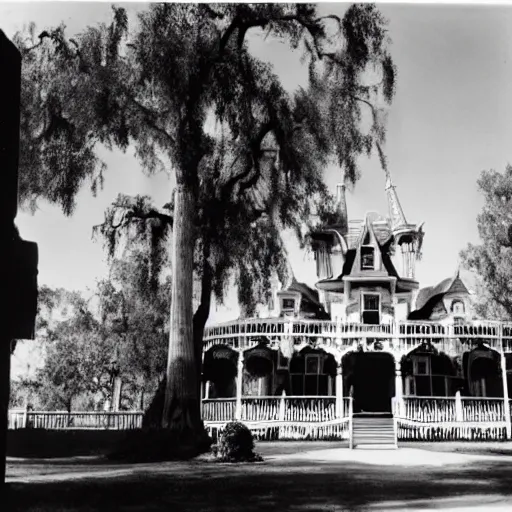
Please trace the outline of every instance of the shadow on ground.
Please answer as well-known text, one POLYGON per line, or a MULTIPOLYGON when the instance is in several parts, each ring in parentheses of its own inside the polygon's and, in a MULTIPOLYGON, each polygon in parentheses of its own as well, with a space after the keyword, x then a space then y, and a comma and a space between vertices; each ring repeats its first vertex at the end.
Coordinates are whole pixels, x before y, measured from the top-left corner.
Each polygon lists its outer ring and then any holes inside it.
MULTIPOLYGON (((14 477, 32 476, 33 481, 12 483, 9 495, 10 510, 15 511, 157 511, 164 510, 228 512, 235 510, 254 511, 302 511, 395 510, 440 508, 444 500, 456 500, 461 511, 470 509, 470 505, 479 504, 486 510, 493 500, 512 500, 512 465, 509 460, 494 459, 476 460, 464 465, 402 467, 370 465, 351 462, 318 463, 313 460, 270 460, 261 464, 231 465, 200 461, 151 464, 114 465, 89 461, 76 461, 62 465, 58 461, 29 463, 13 461, 9 464, 8 475, 14 477), (62 481, 52 481, 52 477, 37 479, 37 475, 53 473, 50 468, 66 478, 62 481)), ((302 447, 302 451, 314 449, 314 445, 302 447)), ((262 453, 269 452, 271 448, 262 446, 262 453)), ((286 448, 278 447, 277 452, 286 453, 286 448)), ((509 501, 503 510, 512 509, 509 501)))

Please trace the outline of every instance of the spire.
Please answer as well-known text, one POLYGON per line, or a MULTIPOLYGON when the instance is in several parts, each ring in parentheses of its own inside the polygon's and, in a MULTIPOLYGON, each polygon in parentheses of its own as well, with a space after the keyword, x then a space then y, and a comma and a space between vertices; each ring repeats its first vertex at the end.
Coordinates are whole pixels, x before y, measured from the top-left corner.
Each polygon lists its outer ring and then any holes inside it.
POLYGON ((345 192, 346 188, 344 184, 338 184, 336 188, 337 194, 336 211, 337 209, 338 224, 340 228, 340 233, 344 235, 348 233, 348 219, 346 199, 345 192))
POLYGON ((385 189, 387 194, 389 211, 390 218, 391 222, 391 226, 393 230, 399 227, 407 225, 407 222, 395 189, 395 187, 392 182, 390 173, 387 170, 386 175, 386 184, 385 189))

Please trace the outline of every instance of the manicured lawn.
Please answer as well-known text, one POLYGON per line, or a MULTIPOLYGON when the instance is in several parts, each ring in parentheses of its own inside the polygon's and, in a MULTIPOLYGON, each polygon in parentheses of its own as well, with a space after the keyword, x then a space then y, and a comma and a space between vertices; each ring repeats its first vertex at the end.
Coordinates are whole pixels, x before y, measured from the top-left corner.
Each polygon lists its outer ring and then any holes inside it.
MULTIPOLYGON (((340 443, 283 442, 279 443, 259 443, 257 449, 266 459, 264 463, 233 465, 200 460, 151 464, 116 464, 95 458, 38 460, 9 460, 8 477, 12 481, 7 509, 0 503, 0 510, 33 512, 38 511, 128 511, 132 512, 159 511, 197 511, 228 512, 241 509, 248 512, 265 511, 332 511, 457 509, 461 512, 468 510, 512 510, 512 457, 495 456, 486 458, 470 456, 458 456, 458 462, 450 463, 448 454, 439 454, 449 462, 444 465, 422 465, 422 456, 432 459, 433 445, 414 444, 414 449, 404 448, 401 453, 418 459, 414 466, 384 464, 378 462, 393 456, 394 451, 375 453, 375 461, 362 463, 355 454, 352 461, 347 450, 342 450, 346 460, 323 462, 314 458, 326 453, 339 453, 340 443)), ((449 445, 444 443, 442 450, 449 451, 449 445)), ((372 453, 366 453, 365 458, 372 458, 372 453)))

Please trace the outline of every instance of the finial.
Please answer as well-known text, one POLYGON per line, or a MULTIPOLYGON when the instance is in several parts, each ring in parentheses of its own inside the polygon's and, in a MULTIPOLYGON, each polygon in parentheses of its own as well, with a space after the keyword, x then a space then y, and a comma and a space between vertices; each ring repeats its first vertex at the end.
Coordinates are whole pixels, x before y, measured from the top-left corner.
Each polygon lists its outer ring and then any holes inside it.
POLYGON ((391 176, 388 170, 386 170, 386 179, 385 190, 387 190, 393 187, 393 185, 392 181, 391 176))
POLYGON ((389 212, 392 228, 393 229, 406 225, 407 223, 405 216, 403 211, 394 185, 392 184, 391 175, 388 169, 386 169, 386 183, 385 190, 387 194, 389 212))

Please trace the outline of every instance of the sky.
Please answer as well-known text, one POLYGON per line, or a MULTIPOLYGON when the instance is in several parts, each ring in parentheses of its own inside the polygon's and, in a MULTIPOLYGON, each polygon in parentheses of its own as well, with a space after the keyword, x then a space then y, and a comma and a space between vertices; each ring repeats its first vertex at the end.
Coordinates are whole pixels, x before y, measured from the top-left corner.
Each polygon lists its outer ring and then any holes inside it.
MULTIPOLYGON (((509 93, 512 80, 512 6, 464 6, 393 4, 380 4, 380 9, 389 22, 390 50, 398 70, 396 95, 388 115, 386 151, 389 167, 408 222, 424 222, 425 236, 422 261, 417 264, 417 278, 422 286, 432 285, 454 274, 459 264, 459 252, 469 243, 479 243, 476 218, 483 204, 475 183, 483 169, 503 170, 512 159, 512 100, 509 93)), ((71 289, 89 289, 107 273, 106 254, 101 243, 91 240, 92 226, 103 221, 103 212, 119 193, 150 195, 158 206, 169 201, 172 187, 169 175, 145 176, 131 151, 124 153, 101 150, 101 156, 108 167, 104 189, 94 198, 85 187, 77 198, 78 205, 73 217, 67 218, 55 207, 42 203, 34 215, 24 212, 18 214, 17 223, 23 238, 38 242, 40 255, 39 283, 71 289)), ((9 37, 33 20, 40 30, 65 22, 69 34, 78 32, 88 25, 110 20, 110 4, 106 3, 0 3, 0 27, 9 37)), ((347 197, 349 218, 360 219, 370 210, 387 215, 384 174, 375 158, 361 158, 360 163, 363 177, 347 197)), ((306 83, 306 72, 297 55, 292 55, 285 46, 274 41, 265 41, 255 47, 256 54, 271 61, 287 88, 306 83)), ((313 285, 315 281, 315 265, 290 238, 289 247, 291 264, 297 279, 313 285)), ((230 294, 226 308, 214 307, 209 322, 237 317, 237 309, 230 294)), ((326 181, 333 191, 341 178, 340 168, 332 167, 326 170, 326 181)), ((343 13, 348 4, 329 3, 319 6, 322 13, 343 13)), ((144 8, 144 4, 128 4, 130 14, 144 8)))

